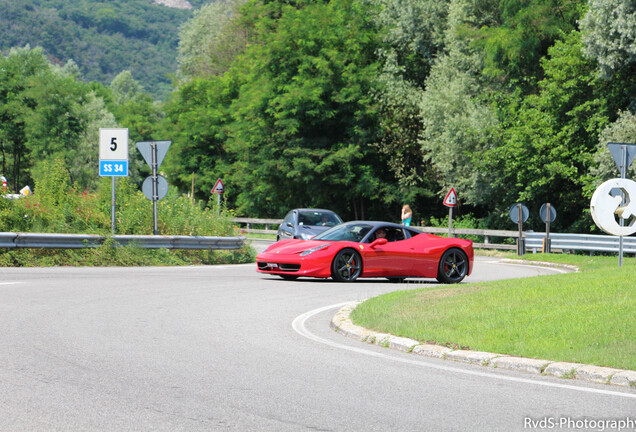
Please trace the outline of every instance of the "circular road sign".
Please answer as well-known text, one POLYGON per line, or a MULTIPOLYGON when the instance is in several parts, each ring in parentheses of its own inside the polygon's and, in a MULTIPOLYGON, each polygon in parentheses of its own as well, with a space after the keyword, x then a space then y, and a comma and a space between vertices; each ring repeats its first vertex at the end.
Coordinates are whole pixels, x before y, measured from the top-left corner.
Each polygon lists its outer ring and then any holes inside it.
MULTIPOLYGON (((547 223, 548 219, 548 217, 547 204, 544 203, 541 207, 539 212, 541 218, 544 223, 547 223)), ((555 207, 552 205, 550 205, 550 215, 549 219, 550 223, 553 223, 556 218, 557 214, 555 207)))
MULTIPOLYGON (((168 181, 163 177, 157 174, 157 200, 161 200, 167 195, 168 189, 168 181)), ((152 192, 152 176, 148 176, 144 181, 142 185, 142 191, 147 198, 152 201, 153 199, 152 192)))
POLYGON ((511 220, 515 223, 519 223, 519 216, 518 205, 521 205, 522 211, 522 222, 524 222, 528 219, 529 215, 529 211, 527 207, 522 204, 518 203, 513 205, 510 209, 510 216, 511 220))

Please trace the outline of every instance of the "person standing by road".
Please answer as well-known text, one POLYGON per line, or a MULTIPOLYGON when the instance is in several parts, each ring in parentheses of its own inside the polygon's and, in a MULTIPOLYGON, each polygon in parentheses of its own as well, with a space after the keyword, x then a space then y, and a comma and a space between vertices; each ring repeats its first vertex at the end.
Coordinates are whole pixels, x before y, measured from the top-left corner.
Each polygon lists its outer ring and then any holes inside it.
POLYGON ((409 205, 405 204, 402 208, 402 209, 401 215, 402 225, 406 226, 410 226, 412 218, 412 211, 409 205))

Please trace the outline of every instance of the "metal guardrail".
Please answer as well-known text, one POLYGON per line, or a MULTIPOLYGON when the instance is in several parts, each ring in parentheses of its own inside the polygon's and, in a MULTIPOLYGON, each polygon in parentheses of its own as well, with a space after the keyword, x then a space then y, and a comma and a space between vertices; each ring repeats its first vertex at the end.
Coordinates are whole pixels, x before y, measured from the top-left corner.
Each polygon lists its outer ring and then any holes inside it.
MULTIPOLYGON (((513 244, 490 243, 491 237, 518 238, 518 231, 500 230, 466 229, 452 229, 453 235, 475 235, 484 237, 484 243, 474 243, 474 247, 478 248, 487 249, 515 250, 517 245, 513 244)), ((241 230, 246 233, 259 234, 269 234, 273 235, 277 234, 277 230, 270 229, 270 225, 280 225, 283 220, 279 219, 238 218, 233 218, 232 222, 247 226, 241 230), (251 227, 254 225, 262 225, 266 229, 255 229, 251 227)), ((419 230, 428 233, 444 235, 448 235, 448 228, 413 226, 419 230)))
POLYGON ((105 243, 108 239, 112 239, 115 246, 131 246, 149 249, 197 249, 201 250, 232 249, 238 249, 243 246, 245 237, 186 236, 122 235, 106 236, 86 234, 26 233, 0 232, 0 248, 64 248, 73 249, 97 247, 105 243))
MULTIPOLYGON (((550 233, 550 242, 551 250, 575 250, 588 251, 611 252, 619 253, 619 237, 607 235, 573 234, 562 233, 550 233)), ((526 251, 531 251, 535 252, 543 250, 546 233, 525 232, 525 245, 526 251)), ((627 236, 623 238, 623 251, 626 253, 636 253, 636 237, 627 236)))
MULTIPOLYGON (((552 250, 572 250, 610 252, 618 252, 618 237, 605 235, 572 234, 564 233, 550 233, 552 250)), ((484 249, 516 250, 516 244, 491 243, 491 237, 497 237, 510 238, 518 241, 519 232, 515 230, 458 229, 452 229, 453 235, 475 235, 484 237, 484 243, 475 242, 473 247, 484 249)), ((243 231, 248 233, 265 234, 276 234, 277 230, 270 230, 268 226, 281 224, 283 219, 234 218, 233 222, 247 226, 243 231), (253 229, 251 225, 264 225, 266 229, 253 229)), ((545 233, 523 232, 526 251, 537 252, 543 250, 544 245, 545 233)), ((444 236, 448 234, 448 228, 414 226, 420 231, 444 236)), ((636 237, 624 237, 624 253, 636 253, 636 237)))

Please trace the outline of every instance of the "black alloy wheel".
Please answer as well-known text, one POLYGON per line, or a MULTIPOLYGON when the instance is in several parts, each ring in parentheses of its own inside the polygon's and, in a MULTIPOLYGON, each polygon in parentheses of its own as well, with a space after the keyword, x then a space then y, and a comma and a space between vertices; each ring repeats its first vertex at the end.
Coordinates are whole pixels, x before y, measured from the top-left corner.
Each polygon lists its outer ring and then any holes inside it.
POLYGON ((356 280, 362 273, 362 263, 360 255, 358 252, 352 249, 343 249, 337 253, 332 263, 332 277, 335 281, 342 282, 351 282, 356 280))
POLYGON ((457 283, 462 281, 465 277, 468 271, 468 264, 469 266, 467 255, 460 249, 453 248, 446 251, 442 256, 439 263, 438 270, 437 281, 444 283, 457 283))

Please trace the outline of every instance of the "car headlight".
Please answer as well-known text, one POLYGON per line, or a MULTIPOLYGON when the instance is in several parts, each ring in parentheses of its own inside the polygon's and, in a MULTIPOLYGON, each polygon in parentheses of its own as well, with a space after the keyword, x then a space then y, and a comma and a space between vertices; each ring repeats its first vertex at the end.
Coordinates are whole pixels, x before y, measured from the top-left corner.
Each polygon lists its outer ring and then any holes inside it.
POLYGON ((300 253, 301 256, 305 256, 310 254, 321 249, 328 247, 331 244, 329 243, 305 250, 300 253))
POLYGON ((304 240, 308 240, 312 239, 315 235, 306 233, 301 233, 300 236, 300 238, 304 240))

